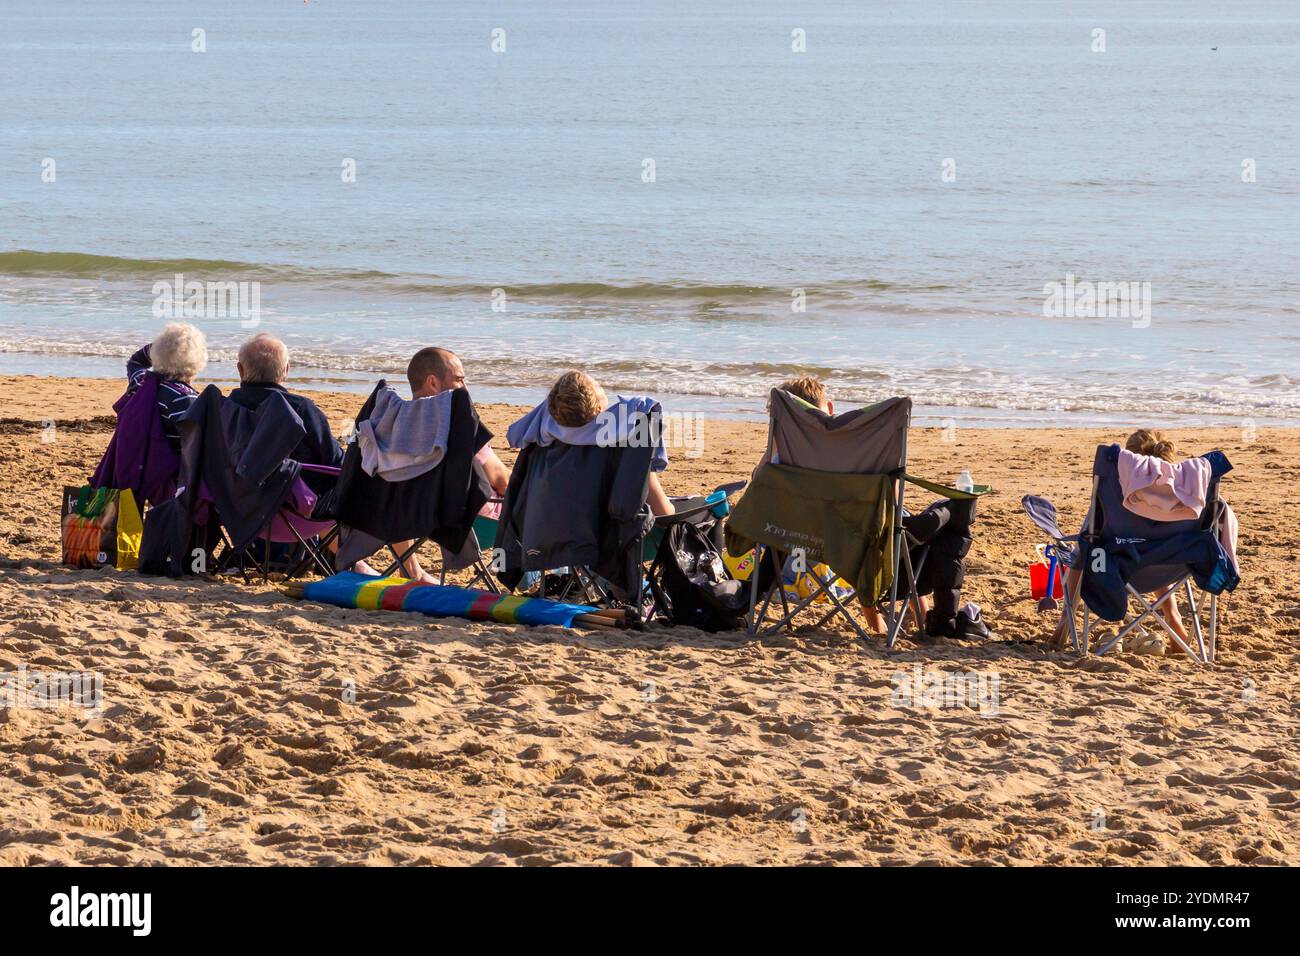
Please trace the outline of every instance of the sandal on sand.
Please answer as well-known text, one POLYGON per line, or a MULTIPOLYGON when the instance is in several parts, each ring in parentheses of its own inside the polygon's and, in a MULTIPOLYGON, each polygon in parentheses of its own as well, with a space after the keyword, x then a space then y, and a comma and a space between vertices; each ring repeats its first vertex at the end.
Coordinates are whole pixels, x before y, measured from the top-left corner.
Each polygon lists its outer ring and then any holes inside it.
POLYGON ((1124 644, 1124 650, 1131 653, 1159 656, 1165 654, 1165 643, 1161 635, 1149 632, 1140 625, 1125 637, 1124 644))

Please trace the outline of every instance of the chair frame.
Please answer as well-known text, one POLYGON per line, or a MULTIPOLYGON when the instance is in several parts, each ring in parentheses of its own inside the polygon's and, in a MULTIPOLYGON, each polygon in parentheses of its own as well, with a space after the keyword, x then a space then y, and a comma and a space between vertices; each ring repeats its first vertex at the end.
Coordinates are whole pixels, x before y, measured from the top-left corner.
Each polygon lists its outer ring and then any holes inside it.
MULTIPOLYGON (((1181 573, 1175 581, 1164 587, 1155 601, 1150 601, 1129 582, 1124 583, 1128 596, 1138 602, 1142 611, 1124 623, 1116 634, 1093 650, 1091 646, 1092 616, 1086 602, 1081 601, 1082 575, 1071 589, 1066 570, 1086 558, 1084 538, 1096 538, 1101 478, 1094 473, 1085 534, 1059 537, 1051 536, 1059 557, 1058 565, 1063 592, 1063 608, 1075 653, 1082 658, 1094 653, 1100 657, 1118 645, 1149 617, 1154 619, 1180 648, 1196 662, 1206 664, 1215 662, 1218 630, 1218 594, 1203 594, 1198 605, 1190 569, 1181 573), (1195 637, 1196 649, 1181 639, 1158 611, 1181 590, 1185 590, 1195 637), (1079 603, 1083 604, 1082 627, 1076 619, 1079 603), (1201 614, 1208 606, 1208 620, 1203 627, 1201 614)), ((1213 500, 1206 505, 1212 508, 1211 529, 1217 529, 1224 516, 1226 505, 1220 497, 1216 481, 1213 500)))
MULTIPOLYGON (((470 566, 474 569, 474 575, 466 586, 473 588, 481 584, 483 588, 497 594, 504 592, 493 574, 489 563, 484 561, 482 545, 479 541, 479 552, 470 566)), ((399 572, 408 559, 415 554, 429 539, 425 537, 416 537, 405 551, 399 553, 393 543, 387 543, 386 547, 393 557, 392 562, 380 576, 389 577, 399 572)), ((439 584, 445 585, 447 570, 445 563, 440 565, 439 576, 439 584)), ((503 498, 495 496, 487 500, 486 504, 501 503, 503 498)), ((477 541, 477 533, 470 531, 477 541)))
MULTIPOLYGON (((236 552, 224 526, 220 527, 222 551, 216 556, 217 566, 213 574, 221 574, 236 566, 245 583, 250 583, 247 564, 251 563, 255 574, 260 574, 264 584, 270 580, 272 559, 270 552, 273 544, 287 544, 303 550, 300 558, 287 564, 284 572, 285 580, 292 580, 303 576, 314 568, 327 577, 335 573, 327 548, 329 543, 338 536, 337 524, 314 544, 311 539, 304 536, 290 523, 285 521, 297 541, 291 542, 274 542, 270 540, 271 526, 269 522, 262 537, 263 551, 261 557, 256 556, 252 542, 240 552, 236 552)), ((282 513, 304 518, 308 517, 285 508, 282 513)))
MULTIPOLYGON (((775 634, 782 628, 793 629, 793 618, 824 594, 833 605, 814 625, 819 629, 838 615, 843 616, 865 644, 871 638, 845 603, 854 601, 857 596, 855 588, 843 599, 831 588, 837 576, 833 571, 824 578, 811 570, 805 571, 818 583, 809 595, 792 604, 782 587, 781 572, 788 555, 775 548, 759 543, 753 548, 754 566, 749 579, 750 591, 747 631, 753 637, 766 638, 775 634), (759 579, 764 557, 775 562, 774 581, 759 601, 759 579), (784 612, 773 622, 768 623, 767 614, 778 592, 784 612)), ((913 569, 909 547, 904 547, 907 537, 903 524, 908 439, 911 423, 910 410, 902 439, 901 466, 888 473, 895 491, 893 538, 893 574, 888 597, 877 603, 885 605, 886 629, 886 649, 892 651, 903 628, 907 602, 912 601, 918 627, 924 627, 916 581, 917 569, 913 569), (904 571, 906 575, 907 589, 900 601, 899 586, 904 571)), ((918 567, 922 567, 929 551, 926 547, 918 567)))
MULTIPOLYGON (((651 614, 647 612, 644 599, 647 579, 645 563, 638 560, 635 581, 634 599, 626 602, 616 600, 608 588, 603 585, 598 576, 588 566, 571 566, 558 593, 549 599, 566 602, 578 597, 583 603, 595 606, 622 606, 626 613, 626 622, 629 627, 642 629, 650 619, 651 614)), ((649 535, 642 531, 628 547, 635 547, 639 555, 649 535)), ((544 592, 547 572, 543 570, 538 583, 538 597, 547 597, 544 592)), ((643 515, 649 516, 648 506, 643 515)))
MULTIPOLYGON (((252 542, 237 553, 224 525, 219 523, 222 552, 214 557, 217 563, 213 574, 220 574, 230 569, 237 561, 240 574, 245 584, 251 583, 245 561, 250 562, 265 584, 270 578, 271 550, 272 544, 288 544, 303 551, 296 561, 289 559, 283 572, 287 581, 303 576, 311 569, 317 569, 327 577, 336 572, 327 546, 340 535, 337 521, 315 544, 300 532, 290 519, 294 518, 309 521, 316 520, 292 507, 285 501, 262 531, 263 553, 260 559, 255 553, 252 542), (289 529, 297 541, 272 542, 271 534, 274 521, 278 516, 289 529)), ((301 469, 305 472, 337 476, 339 470, 333 466, 304 465, 301 469)))

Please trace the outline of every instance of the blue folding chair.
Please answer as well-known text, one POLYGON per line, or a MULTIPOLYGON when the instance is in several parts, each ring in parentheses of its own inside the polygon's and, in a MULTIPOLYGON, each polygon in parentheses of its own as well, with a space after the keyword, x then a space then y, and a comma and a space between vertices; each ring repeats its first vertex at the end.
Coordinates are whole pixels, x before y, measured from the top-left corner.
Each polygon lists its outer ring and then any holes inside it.
POLYGON ((1219 450, 1204 455, 1212 470, 1204 509, 1198 518, 1164 522, 1149 519, 1126 509, 1118 475, 1119 445, 1100 445, 1095 453, 1090 507, 1080 535, 1065 535, 1058 526, 1055 505, 1040 496, 1024 496, 1022 506, 1034 524, 1046 533, 1056 547, 1061 566, 1083 572, 1073 588, 1066 576, 1063 598, 1069 630, 1076 654, 1090 654, 1091 614, 1108 621, 1124 621, 1130 598, 1137 601, 1141 611, 1095 650, 1104 655, 1150 616, 1192 658, 1205 664, 1216 658, 1218 595, 1235 588, 1240 578, 1218 537, 1226 506, 1219 497, 1219 481, 1233 466, 1219 450), (1186 591, 1196 642, 1195 650, 1178 636, 1157 611, 1181 589, 1186 591), (1082 628, 1075 619, 1081 598, 1084 606, 1082 628), (1208 607, 1208 625, 1203 628, 1200 613, 1208 607), (1203 596, 1198 604, 1192 585, 1194 581, 1203 596), (1155 601, 1148 601, 1144 594, 1156 592, 1155 601))

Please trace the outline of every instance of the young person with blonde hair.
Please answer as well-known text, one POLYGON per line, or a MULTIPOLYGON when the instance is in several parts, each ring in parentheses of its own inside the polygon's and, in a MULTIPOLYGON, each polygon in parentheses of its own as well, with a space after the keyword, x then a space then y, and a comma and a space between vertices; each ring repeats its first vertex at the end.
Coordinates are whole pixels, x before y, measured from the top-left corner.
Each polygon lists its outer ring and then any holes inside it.
POLYGON ((1156 430, 1140 429, 1131 434, 1126 441, 1125 449, 1135 454, 1146 455, 1159 458, 1172 463, 1177 461, 1175 443, 1171 440, 1166 440, 1161 432, 1156 430))
MULTIPOLYGON (((582 371, 572 370, 563 374, 553 385, 547 396, 547 410, 556 424, 568 428, 578 428, 592 423, 610 405, 603 389, 594 379, 582 371)), ((649 475, 647 498, 652 514, 659 516, 674 513, 674 507, 662 487, 656 473, 652 471, 649 475)))
MULTIPOLYGON (((1125 441, 1125 449, 1133 454, 1154 457, 1170 463, 1178 462, 1175 442, 1165 438, 1161 431, 1143 428, 1132 432, 1125 441)), ((1158 609, 1165 621, 1185 644, 1189 639, 1178 609, 1176 595, 1171 595, 1158 609)), ((1071 610, 1067 602, 1049 644, 1051 648, 1064 648, 1069 633, 1068 616, 1071 610)), ((1067 568, 1064 574, 1064 586, 1071 594, 1078 587, 1082 572, 1075 568, 1067 568)), ((1167 657, 1180 652, 1176 644, 1166 644, 1164 652, 1167 657)))

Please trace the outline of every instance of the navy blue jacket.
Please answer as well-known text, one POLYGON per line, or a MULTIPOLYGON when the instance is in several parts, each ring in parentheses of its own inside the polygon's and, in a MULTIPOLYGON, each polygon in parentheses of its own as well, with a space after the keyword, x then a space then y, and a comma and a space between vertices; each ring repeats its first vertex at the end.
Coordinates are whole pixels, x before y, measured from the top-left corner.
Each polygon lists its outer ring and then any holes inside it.
MULTIPOLYGON (((280 385, 272 383, 244 383, 230 392, 229 400, 249 410, 257 409, 270 395, 281 395, 301 420, 304 431, 303 438, 288 456, 301 463, 338 467, 342 465, 344 455, 342 449, 333 436, 329 421, 312 400, 304 396, 290 392, 280 385)), ((305 482, 320 495, 334 484, 332 478, 307 472, 303 476, 305 482)))
MULTIPOLYGON (((287 498, 302 467, 292 456, 304 437, 303 422, 285 398, 274 394, 251 409, 224 399, 216 385, 209 385, 179 423, 182 440, 182 465, 178 482, 183 515, 193 516, 200 502, 199 489, 205 485, 235 550, 241 550, 266 529, 275 513, 287 498)), ((185 539, 189 540, 190 528, 182 528, 185 539)))

